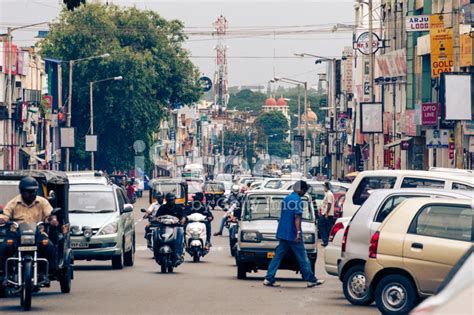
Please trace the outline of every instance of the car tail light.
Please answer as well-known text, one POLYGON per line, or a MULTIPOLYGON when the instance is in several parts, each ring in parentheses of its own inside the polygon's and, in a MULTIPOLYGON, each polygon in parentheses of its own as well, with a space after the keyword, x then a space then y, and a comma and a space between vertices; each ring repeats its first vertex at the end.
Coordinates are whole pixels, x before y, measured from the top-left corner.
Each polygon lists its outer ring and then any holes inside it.
POLYGON ((337 233, 339 231, 342 229, 344 229, 344 225, 340 222, 339 222, 335 224, 331 230, 329 237, 329 241, 332 242, 334 238, 334 237, 337 233))
POLYGON ((350 224, 348 224, 344 232, 342 243, 341 245, 341 249, 342 253, 345 253, 346 249, 347 239, 350 227, 350 224))
POLYGON ((380 233, 378 231, 374 233, 370 241, 369 254, 369 258, 376 258, 377 256, 377 250, 380 233))

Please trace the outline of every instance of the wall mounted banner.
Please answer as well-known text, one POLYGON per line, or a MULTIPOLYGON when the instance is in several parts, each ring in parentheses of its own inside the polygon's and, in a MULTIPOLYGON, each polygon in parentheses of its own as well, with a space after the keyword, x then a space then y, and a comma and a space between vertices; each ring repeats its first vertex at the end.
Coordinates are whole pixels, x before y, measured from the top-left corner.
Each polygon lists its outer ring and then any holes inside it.
MULTIPOLYGON (((367 55, 371 54, 370 53, 369 40, 369 32, 363 32, 365 33, 361 33, 357 39, 353 44, 353 48, 359 50, 362 54, 367 55)), ((375 54, 379 49, 384 47, 383 39, 382 41, 379 36, 374 32, 372 32, 372 54, 375 54)))
POLYGON ((425 126, 433 126, 437 125, 438 111, 438 105, 435 103, 423 103, 421 106, 421 113, 422 125, 425 126))
POLYGON ((430 18, 430 34, 431 56, 431 68, 432 78, 438 78, 442 72, 452 72, 454 64, 453 45, 453 30, 444 28, 444 15, 432 15, 430 18))
POLYGON ((426 132, 426 146, 428 149, 443 148, 448 148, 449 144, 449 139, 450 137, 449 130, 445 129, 437 130, 439 129, 428 129, 426 132))
POLYGON ((383 133, 383 118, 382 103, 378 102, 372 103, 360 103, 361 109, 361 133, 383 133))
POLYGON ((407 16, 406 19, 406 32, 410 32, 429 31, 430 29, 430 16, 428 15, 419 15, 417 16, 407 16))

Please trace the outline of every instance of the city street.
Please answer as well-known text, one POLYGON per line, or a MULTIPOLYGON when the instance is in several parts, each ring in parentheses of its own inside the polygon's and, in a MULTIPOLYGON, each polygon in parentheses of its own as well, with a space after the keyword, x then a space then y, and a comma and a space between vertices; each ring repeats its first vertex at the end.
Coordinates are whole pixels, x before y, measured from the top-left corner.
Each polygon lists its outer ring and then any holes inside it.
MULTIPOLYGON (((288 313, 297 314, 377 314, 376 306, 364 307, 351 306, 344 298, 339 280, 324 273, 322 246, 317 265, 317 276, 327 282, 321 287, 306 289, 306 283, 299 280, 300 276, 288 271, 279 272, 281 288, 267 288, 262 285, 264 273, 252 274, 248 280, 237 280, 235 263, 229 252, 227 235, 213 238, 213 250, 199 263, 194 263, 186 254, 186 262, 177 268, 173 274, 161 274, 158 266, 152 258, 152 253, 144 246, 143 231, 145 222, 141 220, 140 208, 147 207, 147 194, 135 204, 135 214, 137 238, 137 248, 135 266, 119 270, 112 270, 110 262, 90 261, 76 262, 72 290, 70 294, 60 294, 58 282, 53 282, 51 288, 42 290, 33 296, 32 312, 36 314, 169 314, 191 314, 261 314, 265 313, 280 314, 288 313)), ((19 297, 0 299, 0 312, 9 313, 22 312, 19 303, 19 297)), ((216 218, 212 228, 217 228, 222 212, 214 211, 216 218)))

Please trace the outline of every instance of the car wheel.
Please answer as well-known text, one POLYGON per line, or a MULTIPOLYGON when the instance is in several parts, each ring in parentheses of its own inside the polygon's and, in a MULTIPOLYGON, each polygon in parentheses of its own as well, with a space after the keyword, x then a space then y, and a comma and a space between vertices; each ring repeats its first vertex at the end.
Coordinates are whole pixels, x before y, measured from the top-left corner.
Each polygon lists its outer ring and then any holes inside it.
POLYGON ((243 280, 247 278, 247 270, 245 265, 237 260, 237 278, 241 280, 243 280))
POLYGON ((70 293, 72 284, 71 278, 72 280, 72 268, 69 264, 69 266, 67 266, 60 276, 59 280, 60 284, 60 288, 62 293, 70 293))
POLYGON ((348 270, 344 275, 342 284, 344 295, 349 302, 354 305, 368 305, 372 303, 374 299, 369 289, 366 288, 366 277, 363 265, 355 265, 348 270))
POLYGON ((133 266, 134 264, 135 247, 135 243, 136 242, 132 241, 132 245, 129 251, 124 253, 124 266, 133 266))
POLYGON ((118 270, 123 268, 124 264, 124 254, 123 249, 120 254, 112 257, 112 269, 114 269, 118 270))
POLYGON ((383 278, 377 285, 375 292, 376 302, 377 306, 381 313, 388 315, 403 314, 409 313, 414 307, 418 299, 416 288, 412 281, 405 276, 401 275, 390 275, 383 278))

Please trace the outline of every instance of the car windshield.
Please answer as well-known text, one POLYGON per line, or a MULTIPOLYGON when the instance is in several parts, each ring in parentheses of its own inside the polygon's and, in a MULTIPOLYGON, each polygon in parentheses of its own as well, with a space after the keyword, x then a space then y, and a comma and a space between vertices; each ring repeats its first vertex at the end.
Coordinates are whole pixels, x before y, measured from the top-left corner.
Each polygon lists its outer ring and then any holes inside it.
POLYGON ((73 191, 69 193, 69 213, 108 213, 115 212, 116 206, 114 195, 112 191, 73 191))
POLYGON ((194 194, 198 192, 203 192, 201 183, 195 182, 188 182, 188 193, 193 194, 194 194))
POLYGON ((216 177, 217 181, 223 181, 232 182, 232 175, 230 174, 220 174, 216 177))
POLYGON ((181 196, 181 185, 180 185, 176 183, 159 183, 154 186, 154 189, 160 192, 164 195, 165 195, 168 193, 172 193, 176 195, 177 196, 181 196))
POLYGON ((225 191, 225 187, 224 184, 220 183, 207 183, 205 186, 205 191, 208 193, 221 193, 225 191))
MULTIPOLYGON (((255 196, 249 196, 246 201, 245 209, 245 219, 248 220, 274 219, 278 219, 280 218, 282 203, 286 196, 281 195, 275 196, 266 196, 259 195, 255 196)), ((312 215, 306 198, 303 198, 303 220, 312 220, 312 215)))

